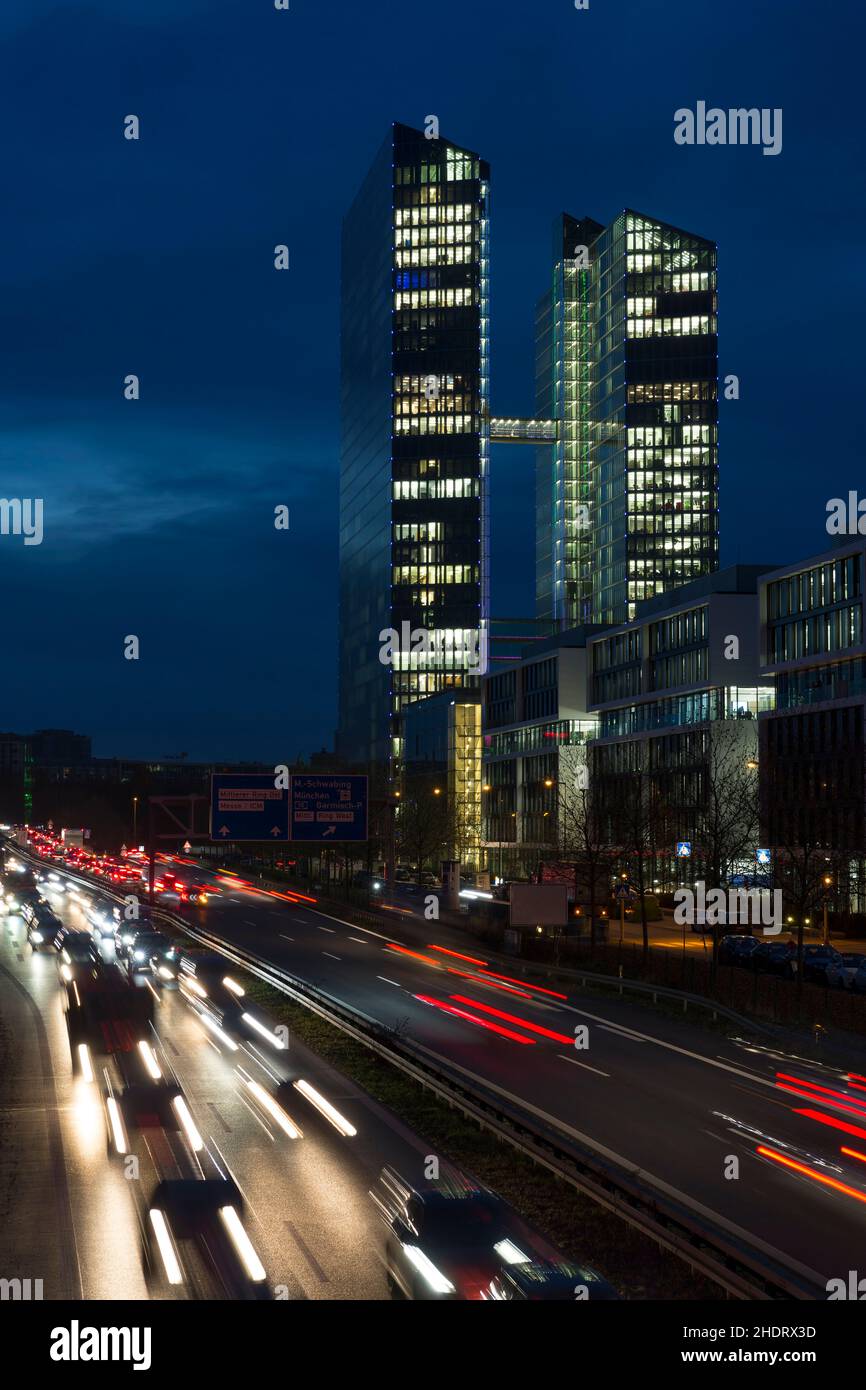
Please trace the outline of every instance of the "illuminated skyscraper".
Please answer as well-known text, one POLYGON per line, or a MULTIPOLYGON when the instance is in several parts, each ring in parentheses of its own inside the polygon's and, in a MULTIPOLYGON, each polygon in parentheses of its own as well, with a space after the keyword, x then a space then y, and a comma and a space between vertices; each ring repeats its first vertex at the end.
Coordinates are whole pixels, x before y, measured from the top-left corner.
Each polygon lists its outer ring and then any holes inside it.
POLYGON ((719 568, 716 250, 714 243, 627 209, 606 229, 595 221, 564 216, 557 221, 551 286, 537 308, 536 414, 557 422, 557 441, 537 448, 536 525, 536 610, 539 617, 553 617, 565 628, 587 621, 621 623, 634 617, 635 603, 719 568))
POLYGON ((395 124, 375 159, 344 222, 342 249, 342 435, 340 505, 340 683, 338 749, 345 760, 393 769, 400 756, 400 710, 408 703, 444 689, 476 685, 485 658, 488 612, 489 331, 488 166, 476 155, 441 138, 395 124), (380 634, 391 629, 399 635, 401 648, 389 656, 380 634))

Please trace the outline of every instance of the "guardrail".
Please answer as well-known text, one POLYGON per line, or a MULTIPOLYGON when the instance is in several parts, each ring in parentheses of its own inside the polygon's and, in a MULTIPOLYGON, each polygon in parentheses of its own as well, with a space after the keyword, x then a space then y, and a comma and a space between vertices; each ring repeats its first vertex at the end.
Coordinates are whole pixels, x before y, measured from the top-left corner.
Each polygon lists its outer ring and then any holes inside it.
MULTIPOLYGON (((498 1091, 461 1072, 429 1049, 393 1034, 380 1022, 266 960, 188 923, 178 914, 159 907, 152 911, 191 939, 231 960, 367 1047, 454 1108, 613 1213, 736 1299, 763 1301, 777 1299, 816 1300, 827 1293, 803 1266, 784 1265, 757 1244, 747 1246, 730 1232, 705 1219, 670 1194, 660 1192, 637 1166, 622 1167, 564 1134, 528 1108, 511 1105, 498 1091)), ((124 897, 91 878, 64 870, 67 875, 121 903, 124 897)))

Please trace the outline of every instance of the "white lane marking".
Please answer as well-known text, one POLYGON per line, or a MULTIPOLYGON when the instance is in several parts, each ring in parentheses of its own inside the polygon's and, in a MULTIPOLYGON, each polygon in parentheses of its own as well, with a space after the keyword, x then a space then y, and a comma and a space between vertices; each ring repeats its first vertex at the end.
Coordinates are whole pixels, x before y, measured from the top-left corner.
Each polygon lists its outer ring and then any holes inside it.
POLYGON ((358 944, 362 944, 366 945, 371 943, 369 943, 360 938, 355 937, 351 937, 348 939, 355 942, 358 944))
POLYGON ((323 950, 322 954, 328 957, 337 961, 339 961, 342 959, 340 957, 332 954, 332 953, 323 950))
POLYGON ((255 927, 259 924, 255 921, 245 920, 244 925, 255 927))
POLYGON ((335 921, 340 925, 348 927, 353 930, 366 932, 365 934, 371 935, 387 942, 394 942, 394 944, 398 944, 395 939, 386 935, 333 916, 334 915, 324 913, 317 909, 308 909, 308 910, 326 918, 331 921, 335 921))
MULTIPOLYGON (((777 1087, 774 1081, 755 1076, 736 1067, 713 1059, 656 1037, 635 1032, 634 1037, 639 1040, 649 1042, 661 1048, 678 1054, 712 1067, 762 1085, 771 1090, 776 1091, 777 1087)), ((568 1004, 563 1004, 561 1007, 577 1015, 588 1018, 603 1027, 610 1027, 607 1021, 601 1017, 568 1004)))
POLYGON ((610 1074, 590 1066, 564 1054, 557 1054, 561 1059, 602 1076, 609 1078, 610 1074))
POLYGON ((318 924, 315 924, 318 929, 331 934, 335 934, 335 929, 327 927, 322 926, 318 924))
POLYGON ((377 976, 376 978, 390 984, 396 986, 394 987, 403 988, 399 983, 389 979, 387 977, 377 976))
POLYGON ((295 938, 288 936, 284 934, 280 934, 281 938, 289 941, 294 942, 295 938))
POLYGON ((645 1038, 622 1027, 613 1025, 607 1025, 601 1024, 599 1028, 619 1036, 635 1041, 644 1042, 645 1038))

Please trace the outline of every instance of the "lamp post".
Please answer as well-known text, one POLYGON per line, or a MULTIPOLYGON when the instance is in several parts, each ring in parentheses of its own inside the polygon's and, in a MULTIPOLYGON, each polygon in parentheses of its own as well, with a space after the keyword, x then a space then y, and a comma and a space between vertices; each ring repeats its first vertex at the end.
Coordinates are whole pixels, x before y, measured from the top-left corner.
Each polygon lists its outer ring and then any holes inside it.
POLYGON ((139 799, 138 796, 133 796, 133 843, 136 848, 137 846, 137 808, 139 799))
POLYGON ((823 900, 823 945, 829 946, 830 942, 829 932, 828 911, 830 892, 833 882, 832 876, 828 874, 824 874, 822 881, 824 889, 823 900))

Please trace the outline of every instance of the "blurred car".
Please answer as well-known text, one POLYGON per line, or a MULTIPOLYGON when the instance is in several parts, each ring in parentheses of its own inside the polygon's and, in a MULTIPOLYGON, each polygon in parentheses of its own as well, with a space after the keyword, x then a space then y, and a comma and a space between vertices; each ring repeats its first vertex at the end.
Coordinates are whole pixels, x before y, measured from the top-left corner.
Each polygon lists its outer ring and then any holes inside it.
POLYGON ((171 948, 170 940, 162 934, 151 930, 137 931, 132 942, 125 949, 125 957, 127 968, 131 975, 152 971, 152 961, 162 959, 171 948))
POLYGON ((157 933, 157 927, 147 907, 139 905, 137 918, 129 919, 124 918, 124 909, 118 905, 114 905, 112 909, 112 918, 115 949, 118 959, 124 959, 138 934, 142 932, 157 933))
MULTIPOLYGON (((480 1187, 444 1182, 421 1193, 412 1188, 392 1168, 384 1167, 377 1188, 371 1194, 386 1227, 385 1260, 387 1278, 392 1294, 412 1299, 480 1299, 502 1268, 502 1256, 496 1247, 513 1246, 509 1239, 508 1209, 498 1196, 480 1187)), ((529 1258, 517 1252, 524 1261, 529 1258)))
POLYGON ((165 984, 176 983, 180 966, 181 950, 167 941, 166 947, 159 946, 151 952, 150 963, 150 969, 153 976, 165 984))
POLYGON ((718 947, 718 959, 720 964, 735 965, 741 966, 750 964, 754 954, 760 943, 758 938, 752 936, 728 934, 720 939, 718 947))
POLYGON ((429 871, 425 871, 419 875, 419 883, 422 887, 441 888, 441 880, 429 871))
POLYGON ((94 938, 98 940, 107 939, 114 939, 116 926, 109 905, 101 902, 94 902, 87 910, 87 917, 91 924, 91 931, 94 938))
POLYGON ((231 1178, 164 1179, 156 1187, 147 1209, 143 1242, 146 1279, 152 1292, 192 1297, 249 1300, 270 1299, 272 1294, 264 1267, 242 1221, 244 1205, 240 1190, 231 1178))
POLYGON ((826 975, 828 967, 832 965, 840 966, 842 959, 841 953, 831 946, 814 944, 805 946, 803 952, 803 979, 814 983, 827 984, 826 975))
POLYGON ((90 933, 83 931, 74 930, 66 933, 59 950, 58 961, 58 968, 64 980, 87 978, 99 973, 103 967, 102 959, 90 933))
POLYGON ((830 962, 826 968, 825 977, 825 982, 829 987, 853 989, 855 978, 860 970, 866 966, 866 955, 860 953, 842 952, 839 962, 830 962))
POLYGON ((110 965, 97 978, 65 982, 65 1001, 64 1008, 73 1066, 88 1081, 95 1079, 91 1054, 127 1056, 150 1036, 153 1014, 153 997, 150 991, 132 988, 117 968, 110 965))
POLYGON ((618 1300, 619 1296, 613 1286, 595 1270, 565 1261, 559 1262, 532 1260, 523 1263, 506 1264, 491 1282, 483 1297, 489 1301, 518 1300, 541 1300, 584 1301, 618 1300))
POLYGON ((188 902, 195 905, 203 905, 207 903, 210 893, 207 885, 199 883, 185 883, 180 880, 174 879, 174 889, 182 902, 188 902))
POLYGON ((27 929, 27 940, 33 950, 59 949, 59 945, 68 930, 42 899, 35 903, 25 902, 22 906, 21 915, 24 919, 27 929))

